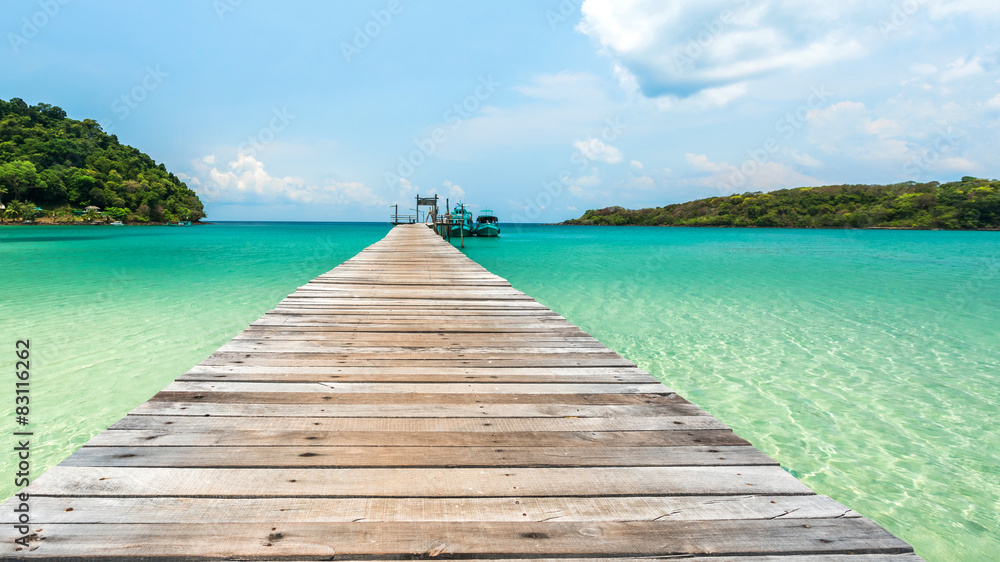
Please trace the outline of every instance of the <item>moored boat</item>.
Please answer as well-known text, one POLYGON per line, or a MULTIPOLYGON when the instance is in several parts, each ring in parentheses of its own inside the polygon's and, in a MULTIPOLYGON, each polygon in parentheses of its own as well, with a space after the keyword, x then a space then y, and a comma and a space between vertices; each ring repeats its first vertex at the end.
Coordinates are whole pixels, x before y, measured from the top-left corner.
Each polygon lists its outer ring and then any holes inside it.
POLYGON ((483 209, 478 216, 474 230, 475 236, 490 237, 494 237, 499 236, 500 230, 498 219, 491 210, 483 209))
POLYGON ((450 228, 450 236, 454 237, 467 236, 472 236, 474 231, 472 213, 468 211, 466 206, 462 203, 457 203, 455 208, 451 215, 451 220, 452 224, 450 228))

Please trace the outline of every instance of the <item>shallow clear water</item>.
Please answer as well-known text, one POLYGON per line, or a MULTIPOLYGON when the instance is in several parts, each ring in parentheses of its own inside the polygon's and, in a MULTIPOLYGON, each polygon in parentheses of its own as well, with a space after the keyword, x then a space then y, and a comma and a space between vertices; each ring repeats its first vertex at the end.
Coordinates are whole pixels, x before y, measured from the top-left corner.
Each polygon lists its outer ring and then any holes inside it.
MULTIPOLYGON (((369 224, 240 223, 189 227, 0 227, 0 364, 5 372, 0 386, 2 451, 11 451, 15 426, 14 404, 14 348, 17 339, 31 339, 30 429, 36 434, 31 446, 33 480, 43 469, 52 466, 224 344, 301 285, 345 260, 388 233, 389 225, 369 224)), ((14 459, 12 454, 0 454, 0 498, 14 493, 14 459)))
POLYGON ((467 255, 563 315, 729 425, 819 493, 829 495, 889 528, 929 560, 996 560, 1000 551, 1000 434, 994 425, 1000 402, 1000 233, 955 232, 567 227, 508 227, 500 240, 472 240, 467 255))
MULTIPOLYGON (((577 324, 731 426, 819 493, 830 495, 890 529, 931 560, 992 560, 1000 550, 1000 436, 992 422, 1000 406, 1000 233, 505 226, 500 239, 467 239, 468 255, 577 324)), ((1 349, 12 365, 14 339, 32 338, 33 428, 40 438, 35 467, 51 466, 230 339, 294 289, 380 238, 388 226, 352 224, 224 224, 189 228, 0 228, 1 349)), ((0 497, 13 493, 12 478, 1 478, 0 497)), ((0 475, 13 473, 9 456, 0 456, 0 475)), ((4 428, 14 428, 13 417, 5 408, 4 428)))

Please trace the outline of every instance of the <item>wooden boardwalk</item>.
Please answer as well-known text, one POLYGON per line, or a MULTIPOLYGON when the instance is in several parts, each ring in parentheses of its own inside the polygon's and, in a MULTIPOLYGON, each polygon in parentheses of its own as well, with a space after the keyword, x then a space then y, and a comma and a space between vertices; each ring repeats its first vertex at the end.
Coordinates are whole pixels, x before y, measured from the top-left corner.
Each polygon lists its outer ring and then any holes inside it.
POLYGON ((470 260, 424 226, 396 226, 383 240, 299 289, 228 344, 29 485, 32 534, 29 550, 12 543, 13 502, 0 506, 7 537, 0 548, 3 559, 152 559, 383 560, 423 558, 639 561, 681 554, 718 561, 747 557, 760 561, 917 560, 909 546, 831 498, 815 494, 722 424, 551 311, 470 260))

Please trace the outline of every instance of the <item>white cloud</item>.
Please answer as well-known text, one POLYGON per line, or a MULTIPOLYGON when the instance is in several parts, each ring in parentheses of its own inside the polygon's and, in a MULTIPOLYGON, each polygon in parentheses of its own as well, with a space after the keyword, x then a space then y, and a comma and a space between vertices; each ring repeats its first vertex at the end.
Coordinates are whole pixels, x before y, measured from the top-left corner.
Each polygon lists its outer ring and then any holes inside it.
POLYGON ((580 98, 582 87, 586 89, 600 87, 595 84, 596 76, 586 73, 564 72, 553 74, 542 74, 534 76, 532 82, 511 88, 527 97, 539 100, 562 101, 572 101, 580 98))
POLYGON ((596 187, 601 185, 602 181, 599 169, 595 167, 591 169, 591 174, 574 179, 570 184, 568 191, 573 195, 577 197, 585 197, 596 187))
POLYGON ((623 158, 622 154, 618 148, 606 143, 600 139, 593 137, 587 140, 576 140, 573 145, 579 153, 589 161, 598 161, 613 164, 621 162, 623 158))
POLYGON ((644 165, 640 161, 636 160, 631 160, 630 164, 633 169, 637 171, 641 171, 644 169, 644 165))
POLYGON ((987 102, 986 103, 987 106, 993 108, 1000 108, 1000 94, 998 94, 992 98, 987 102))
POLYGON ((656 183, 654 179, 645 175, 631 178, 629 182, 629 187, 641 190, 648 191, 654 190, 656 186, 656 183))
POLYGON ((591 175, 583 176, 580 177, 575 180, 574 184, 585 187, 594 187, 600 185, 602 182, 598 168, 593 168, 591 175))
POLYGON ((620 63, 615 63, 613 70, 614 74, 617 79, 622 90, 632 97, 641 90, 640 86, 636 77, 630 70, 620 63))
POLYGON ((931 17, 935 19, 941 19, 950 16, 957 15, 972 14, 976 16, 983 17, 1000 14, 1000 4, 993 0, 921 0, 929 4, 931 17))
POLYGON ((458 185, 453 183, 449 181, 444 181, 443 185, 448 191, 448 196, 456 200, 461 201, 465 199, 466 193, 464 189, 458 185))
MULTIPOLYGON (((418 188, 407 179, 401 177, 398 182, 399 188, 397 195, 396 203, 406 202, 407 203, 415 197, 418 192, 418 188)), ((433 195, 434 193, 428 194, 433 195)))
POLYGON ((899 135, 903 132, 903 128, 898 122, 884 118, 880 118, 873 121, 869 119, 865 123, 865 128, 867 132, 880 138, 891 138, 899 135))
POLYGON ((747 93, 747 84, 743 82, 716 88, 709 88, 701 91, 698 96, 701 98, 703 105, 708 106, 724 107, 733 101, 743 96, 747 93))
POLYGON ((689 153, 685 155, 687 161, 695 170, 709 173, 704 176, 690 180, 691 184, 712 188, 723 194, 747 191, 768 191, 785 188, 822 185, 821 180, 801 173, 789 166, 772 161, 759 164, 753 161, 746 161, 739 167, 726 162, 712 162, 707 156, 689 153))
POLYGON ((950 102, 940 105, 925 103, 916 104, 903 100, 893 104, 895 118, 885 117, 874 118, 874 112, 863 103, 853 102, 842 102, 810 112, 807 119, 809 127, 808 140, 826 152, 851 159, 856 162, 869 162, 879 164, 899 175, 913 176, 916 170, 942 171, 969 170, 979 168, 974 161, 962 154, 962 136, 946 123, 960 123, 965 117, 965 107, 950 102))
POLYGON ((809 140, 826 152, 867 160, 887 160, 902 161, 906 156, 908 149, 906 141, 898 138, 903 128, 889 119, 872 119, 864 103, 843 101, 821 109, 811 110, 807 118, 809 125, 809 140))
POLYGON ((964 157, 950 157, 948 158, 943 158, 930 164, 930 168, 935 170, 950 171, 958 171, 967 172, 979 168, 978 164, 964 157))
POLYGON ((192 165, 197 175, 192 177, 192 183, 198 185, 198 192, 207 202, 233 204, 237 203, 263 205, 276 204, 325 205, 344 205, 381 206, 389 203, 363 183, 330 181, 322 185, 310 185, 300 177, 272 177, 266 170, 264 164, 251 155, 241 154, 221 168, 214 166, 215 156, 211 155, 192 161, 192 165))
POLYGON ((795 149, 790 149, 788 152, 788 156, 790 156, 794 162, 800 165, 808 167, 817 167, 822 166, 822 162, 808 154, 799 151, 795 149))
POLYGON ((698 155, 691 153, 685 155, 686 161, 696 170, 704 172, 710 172, 714 173, 727 169, 722 165, 711 162, 705 154, 698 155))
POLYGON ((863 55, 867 51, 857 38, 870 24, 870 18, 857 17, 869 10, 860 0, 836 2, 757 0, 704 0, 585 0, 581 8, 583 19, 576 29, 598 41, 605 52, 615 57, 648 97, 668 95, 687 97, 706 89, 725 87, 775 71, 809 68, 863 55))
POLYGON ((433 126, 445 128, 448 140, 440 146, 436 156, 454 159, 471 159, 479 156, 481 150, 500 147, 522 149, 533 146, 563 144, 574 138, 581 138, 598 133, 606 127, 605 120, 619 111, 619 106, 608 97, 609 86, 605 80, 593 74, 561 72, 534 76, 530 82, 511 88, 525 98, 504 106, 485 106, 473 115, 459 123, 444 122, 433 126))
POLYGON ((960 58, 947 65, 947 69, 941 74, 941 81, 948 81, 970 77, 985 72, 978 57, 970 57, 968 58, 960 58))

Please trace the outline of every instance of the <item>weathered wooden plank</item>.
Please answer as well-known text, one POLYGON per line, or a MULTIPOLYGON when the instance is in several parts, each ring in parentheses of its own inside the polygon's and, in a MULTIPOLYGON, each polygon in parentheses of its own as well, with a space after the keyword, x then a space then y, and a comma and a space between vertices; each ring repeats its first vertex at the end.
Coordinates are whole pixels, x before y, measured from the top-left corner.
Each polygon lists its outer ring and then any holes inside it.
POLYGON ((442 322, 438 323, 418 320, 383 321, 377 322, 348 321, 342 322, 332 320, 326 321, 316 318, 280 317, 269 317, 265 316, 254 323, 255 326, 296 327, 321 327, 326 331, 354 331, 396 333, 517 333, 529 332, 550 333, 561 330, 571 333, 577 333, 577 330, 561 322, 541 322, 507 323, 464 321, 442 322))
POLYGON ((353 310, 344 308, 327 306, 321 307, 291 307, 283 305, 271 310, 267 314, 273 316, 282 316, 295 317, 299 316, 322 317, 335 317, 340 320, 348 320, 413 319, 442 321, 472 319, 477 320, 506 321, 510 319, 523 321, 524 318, 535 318, 559 320, 566 320, 561 316, 551 311, 535 309, 526 310, 490 309, 471 311, 458 311, 428 310, 424 308, 408 310, 379 311, 371 310, 353 310))
POLYGON ((414 299, 442 301, 450 300, 479 301, 491 300, 524 301, 534 300, 521 292, 510 290, 506 291, 454 290, 430 289, 426 290, 414 289, 399 289, 395 290, 376 288, 343 289, 335 287, 321 287, 313 286, 307 289, 300 290, 299 293, 304 296, 322 297, 326 295, 343 298, 356 298, 378 297, 384 299, 412 300, 414 299))
MULTIPOLYGON (((619 521, 625 518, 634 521, 694 521, 793 518, 799 519, 836 518, 857 518, 859 514, 825 496, 758 496, 748 495, 723 498, 700 496, 578 497, 436 498, 238 498, 205 498, 49 497, 39 496, 31 499, 32 521, 40 525, 102 523, 106 524, 139 523, 249 523, 393 521, 447 521, 460 522, 489 521, 533 522, 546 521, 619 521)), ((0 512, 0 522, 5 525, 16 521, 14 512, 0 512)))
MULTIPOLYGON (((99 446, 120 445, 143 446, 176 446, 213 444, 223 446, 267 446, 276 444, 306 446, 413 446, 461 447, 486 445, 505 447, 552 447, 569 446, 580 447, 616 445, 625 447, 706 446, 713 453, 719 446, 734 445, 748 445, 746 441, 728 430, 674 430, 595 432, 567 431, 514 431, 491 433, 467 432, 405 432, 395 433, 364 431, 276 430, 268 431, 206 430, 183 433, 174 431, 150 430, 126 430, 103 433, 93 439, 88 445, 99 446)), ((286 420, 290 418, 268 418, 278 420, 286 420)))
POLYGON ((380 347, 353 345, 343 345, 338 342, 324 341, 291 341, 287 340, 273 341, 260 341, 233 340, 218 350, 222 352, 280 353, 307 353, 350 358, 356 356, 373 355, 386 356, 396 360, 404 361, 414 359, 423 360, 474 357, 478 359, 504 358, 514 355, 524 357, 572 355, 584 360, 592 356, 602 356, 615 357, 607 349, 593 346, 569 345, 549 347, 541 345, 529 347, 508 345, 504 346, 475 347, 465 346, 443 347, 386 346, 380 347))
POLYGON ((341 393, 334 390, 328 393, 282 392, 181 392, 163 391, 149 400, 156 402, 211 404, 291 404, 314 405, 322 404, 330 407, 368 405, 486 405, 517 404, 522 406, 533 405, 575 405, 598 406, 654 404, 672 405, 681 402, 675 401, 672 394, 627 394, 605 393, 577 394, 536 393, 522 394, 500 393, 496 394, 428 393, 341 393))
POLYGON ((242 372, 205 372, 200 369, 195 369, 177 378, 177 382, 192 381, 275 382, 328 382, 332 381, 353 382, 387 383, 391 382, 428 383, 453 382, 457 380, 482 383, 491 382, 526 384, 550 383, 616 384, 621 383, 648 383, 652 378, 645 374, 611 375, 579 374, 572 370, 561 373, 550 370, 540 375, 528 373, 509 372, 502 374, 412 374, 407 372, 397 373, 390 372, 329 374, 301 373, 276 373, 266 367, 254 369, 247 369, 242 372))
POLYGON ((398 367, 406 365, 433 367, 539 367, 591 367, 595 366, 616 367, 635 367, 630 361, 609 354, 587 357, 573 357, 545 356, 516 358, 460 357, 399 360, 375 356, 358 356, 352 357, 332 355, 327 357, 320 353, 311 354, 301 353, 254 353, 225 355, 228 352, 220 352, 206 359, 203 365, 251 364, 259 366, 295 366, 318 367, 358 366, 381 367, 398 367))
MULTIPOLYGON (((867 519, 852 518, 799 520, 780 518, 775 520, 618 522, 392 522, 310 523, 249 523, 130 525, 50 524, 32 536, 33 551, 19 554, 27 557, 80 555, 109 557, 178 556, 191 552, 189 544, 199 544, 199 556, 232 557, 328 556, 365 555, 375 550, 386 555, 435 556, 534 554, 621 555, 749 554, 806 553, 827 551, 865 553, 910 553, 912 549, 867 519)), ((0 555, 15 555, 15 544, 5 541, 0 548, 0 555)))
POLYGON ((491 298, 475 299, 471 298, 461 299, 456 298, 446 299, 429 298, 423 299, 406 299, 375 296, 368 298, 361 298, 310 293, 306 291, 301 291, 288 296, 285 302, 292 303, 307 303, 314 302, 326 305, 369 307, 417 307, 430 310, 451 308, 462 309, 490 310, 502 307, 507 310, 522 309, 543 311, 548 309, 534 300, 520 299, 499 299, 491 298))
POLYGON ((191 402, 163 402, 151 401, 138 406, 129 414, 140 415, 214 416, 334 417, 390 417, 409 418, 432 417, 436 418, 449 417, 481 418, 494 417, 529 418, 554 417, 608 418, 615 417, 653 417, 662 413, 670 414, 671 405, 586 405, 493 403, 471 404, 385 404, 377 405, 351 404, 326 406, 309 404, 226 404, 220 403, 202 404, 191 402))
POLYGON ((533 496, 708 495, 723 496, 748 494, 791 495, 812 495, 812 491, 782 469, 773 466, 703 467, 491 468, 470 468, 239 469, 77 467, 60 464, 43 474, 28 486, 32 495, 65 496, 162 496, 263 497, 286 496, 335 497, 500 497, 516 495, 533 496))
POLYGON ((258 373, 321 375, 343 375, 352 374, 363 375, 367 374, 376 375, 386 374, 399 375, 454 375, 456 380, 463 380, 460 376, 469 375, 539 375, 559 375, 563 374, 584 375, 607 375, 609 382, 620 382, 612 379, 617 375, 643 375, 646 381, 655 379, 633 366, 617 367, 538 367, 462 366, 427 366, 418 364, 414 365, 373 366, 357 365, 324 367, 320 366, 267 366, 244 364, 228 364, 220 362, 216 365, 199 364, 188 372, 199 374, 258 373))
POLYGON ((398 393, 499 395, 506 394, 528 395, 535 394, 560 395, 617 394, 633 394, 642 395, 649 399, 658 399, 664 395, 674 395, 673 391, 655 380, 644 384, 589 384, 569 383, 525 385, 521 384, 492 382, 488 383, 461 382, 451 383, 369 383, 335 382, 311 383, 273 382, 250 383, 217 381, 211 382, 184 381, 171 383, 163 392, 190 393, 320 393, 330 395, 340 395, 356 393, 371 394, 391 394, 398 393))
MULTIPOLYGON (((461 329, 465 333, 529 333, 544 329, 546 334, 557 333, 579 334, 572 325, 562 320, 553 318, 527 318, 513 322, 508 318, 486 317, 471 318, 435 319, 428 317, 386 315, 366 318, 353 318, 340 315, 330 315, 329 319, 314 315, 265 315, 253 324, 254 328, 273 329, 298 328, 319 328, 329 331, 348 326, 368 325, 382 329, 395 329, 399 332, 406 333, 414 327, 423 325, 428 329, 425 333, 435 333, 437 329, 448 328, 461 329)), ((387 336, 387 341, 391 341, 391 336, 387 336)))
POLYGON ((591 337, 574 334, 570 335, 533 332, 474 333, 470 332, 449 333, 445 332, 406 332, 394 333, 388 336, 384 333, 359 331, 349 332, 333 332, 301 327, 286 328, 257 326, 238 335, 233 339, 238 340, 294 341, 299 342, 325 342, 338 345, 367 346, 393 345, 400 347, 427 347, 460 348, 466 346, 491 347, 509 347, 513 344, 524 346, 539 345, 545 347, 592 347, 602 345, 591 337))
MULTIPOLYGON (((599 433, 617 432, 690 431, 674 421, 684 422, 683 416, 702 416, 706 413, 690 403, 671 407, 679 411, 654 417, 621 417, 599 418, 560 417, 542 418, 414 418, 368 417, 339 418, 323 417, 213 417, 198 419, 188 416, 164 415, 126 416, 111 426, 111 430, 167 430, 171 433, 182 433, 196 431, 318 431, 338 432, 367 431, 394 435, 404 433, 439 432, 475 432, 497 434, 517 432, 592 432, 599 433)), ((623 435, 608 435, 607 439, 623 439, 623 435)), ((592 439, 602 439, 600 434, 592 439)))
MULTIPOLYGON (((292 445, 300 447, 339 446, 390 447, 410 446, 455 448, 476 446, 509 447, 606 447, 610 445, 621 447, 700 447, 709 453, 722 451, 720 447, 749 445, 730 430, 673 430, 588 432, 584 431, 532 431, 462 432, 435 431, 419 432, 404 430, 399 432, 352 430, 337 431, 316 429, 280 429, 248 431, 233 429, 226 430, 166 431, 173 428, 161 426, 156 429, 106 431, 94 437, 86 446, 135 446, 158 447, 189 446, 257 446, 292 445)), ((263 418, 283 427, 283 421, 295 421, 295 418, 263 418)), ((175 417, 178 423, 186 418, 175 417)), ((130 416, 138 420, 144 416, 130 416)), ((228 419, 220 417, 215 419, 223 421, 228 419)), ((373 456, 379 451, 369 451, 373 456)))
MULTIPOLYGON (((703 447, 644 447, 594 446, 582 450, 576 447, 430 446, 407 446, 385 447, 373 452, 369 446, 316 447, 286 446, 276 440, 266 446, 175 446, 103 447, 93 446, 85 447, 63 462, 63 466, 99 467, 250 468, 272 468, 289 467, 312 468, 399 467, 499 468, 504 467, 608 467, 746 466, 777 465, 772 459, 750 447, 707 448, 703 447)), ((490 441, 487 437, 480 440, 484 444, 490 441)))

